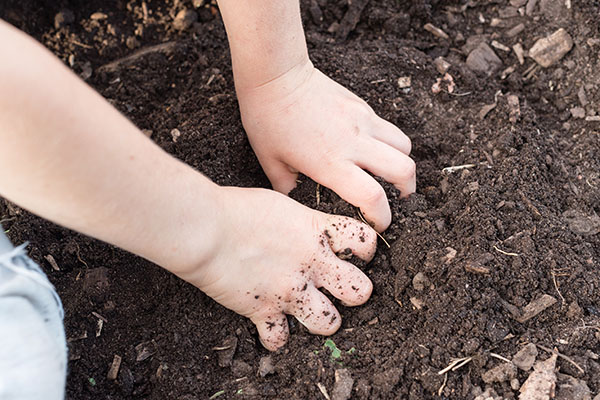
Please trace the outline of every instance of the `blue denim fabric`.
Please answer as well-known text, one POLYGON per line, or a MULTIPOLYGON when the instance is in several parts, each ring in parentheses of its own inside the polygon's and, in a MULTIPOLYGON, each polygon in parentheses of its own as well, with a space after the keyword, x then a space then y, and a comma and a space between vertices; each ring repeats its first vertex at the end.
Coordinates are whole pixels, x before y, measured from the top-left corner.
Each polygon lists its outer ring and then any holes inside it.
POLYGON ((54 288, 37 264, 24 253, 26 244, 13 248, 0 225, 0 400, 39 400, 43 399, 54 400, 64 400, 67 359, 67 350, 63 322, 64 312, 59 298, 54 288))

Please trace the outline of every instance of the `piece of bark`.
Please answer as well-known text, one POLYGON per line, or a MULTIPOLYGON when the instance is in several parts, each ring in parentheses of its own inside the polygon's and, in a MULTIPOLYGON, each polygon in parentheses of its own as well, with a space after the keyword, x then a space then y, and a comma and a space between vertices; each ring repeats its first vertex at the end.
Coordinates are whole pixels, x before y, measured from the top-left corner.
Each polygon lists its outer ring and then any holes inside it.
POLYGON ((522 314, 519 318, 515 318, 518 322, 523 323, 527 321, 536 316, 546 309, 550 307, 556 303, 557 299, 549 295, 545 294, 539 298, 532 301, 523 308, 522 314))
POLYGON ((336 32, 336 38, 339 40, 345 40, 351 32, 355 29, 357 25, 360 20, 361 15, 369 0, 348 0, 349 2, 348 10, 342 19, 336 32))
POLYGON ((110 368, 107 375, 107 379, 112 380, 116 380, 120 367, 122 360, 121 356, 115 354, 110 368))

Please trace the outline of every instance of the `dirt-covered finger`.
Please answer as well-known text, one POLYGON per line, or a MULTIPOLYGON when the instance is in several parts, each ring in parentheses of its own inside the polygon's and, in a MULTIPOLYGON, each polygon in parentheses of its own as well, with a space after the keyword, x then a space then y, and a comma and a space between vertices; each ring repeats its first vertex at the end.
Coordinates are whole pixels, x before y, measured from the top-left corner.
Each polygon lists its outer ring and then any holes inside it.
POLYGON ((340 259, 333 254, 331 254, 318 266, 313 279, 316 286, 325 288, 335 297, 340 300, 346 305, 351 306, 355 306, 363 304, 368 300, 371 295, 373 288, 372 282, 359 268, 348 262, 340 259))
POLYGON ((341 324, 341 318, 337 310, 328 298, 314 286, 311 284, 304 284, 300 289, 299 295, 294 301, 291 308, 290 313, 313 334, 330 335, 336 332, 339 328, 341 324))
POLYGON ((274 313, 264 316, 251 318, 255 325, 256 325, 260 340, 264 347, 270 351, 274 351, 286 344, 289 334, 289 330, 287 318, 283 313, 274 313))
POLYGON ((339 254, 339 253, 346 254, 350 253, 368 262, 372 259, 376 251, 377 239, 376 232, 368 225, 349 217, 341 216, 328 215, 326 219, 325 227, 323 232, 327 239, 330 246, 334 253, 339 254))

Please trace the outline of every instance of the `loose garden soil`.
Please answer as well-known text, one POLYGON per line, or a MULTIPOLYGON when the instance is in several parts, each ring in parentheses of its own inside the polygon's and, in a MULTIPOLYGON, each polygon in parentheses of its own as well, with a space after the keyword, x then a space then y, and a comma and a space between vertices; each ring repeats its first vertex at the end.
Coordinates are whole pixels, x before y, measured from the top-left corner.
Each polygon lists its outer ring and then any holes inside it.
MULTIPOLYGON (((489 386, 493 398, 516 399, 529 371, 518 370, 515 381, 485 383, 481 375, 512 356, 527 343, 538 343, 538 361, 551 357, 541 345, 567 356, 558 359, 557 399, 591 399, 600 392, 600 126, 600 4, 596 1, 543 0, 528 13, 526 1, 347 0, 302 1, 308 46, 315 65, 366 100, 378 114, 399 126, 411 138, 418 169, 418 192, 405 201, 386 183, 394 220, 380 241, 376 258, 363 268, 374 282, 374 295, 366 305, 351 309, 340 305, 343 327, 331 338, 342 354, 334 360, 322 337, 314 336, 290 318, 291 339, 286 347, 273 355, 260 346, 253 323, 216 304, 197 289, 148 262, 113 247, 53 225, 9 203, 0 201, 0 217, 13 242, 29 241, 30 254, 45 270, 64 300, 70 356, 67 395, 68 399, 178 399, 237 398, 322 399, 325 391, 339 400, 341 388, 334 390, 336 371, 343 382, 353 380, 352 399, 473 399, 489 386), (511 47, 518 42, 525 49, 562 27, 573 37, 574 46, 568 54, 546 69, 528 57, 521 65, 511 47), (491 47, 501 62, 494 71, 473 72, 465 62, 474 45, 495 41, 509 48, 491 47), (448 76, 437 91, 431 88, 442 75, 433 63, 438 56, 447 60, 454 87, 451 94, 448 76), (525 321, 526 306, 546 295, 553 298, 541 312, 525 321), (123 358, 116 380, 106 378, 115 354, 123 358), (439 375, 455 358, 471 357, 464 366, 439 375), (423 27, 429 22, 450 36, 440 38, 423 27), (582 391, 575 396, 571 378, 575 379, 582 391), (59 271, 46 260, 52 254, 59 271), (497 105, 484 115, 483 106, 497 105)), ((226 37, 217 6, 197 0, 33 1, 7 0, 0 3, 0 16, 39 40, 148 134, 159 146, 222 185, 270 187, 241 128, 226 37), (195 9, 188 26, 173 27, 178 11, 195 9)), ((355 210, 330 191, 303 177, 292 197, 318 210, 356 216, 355 210)))

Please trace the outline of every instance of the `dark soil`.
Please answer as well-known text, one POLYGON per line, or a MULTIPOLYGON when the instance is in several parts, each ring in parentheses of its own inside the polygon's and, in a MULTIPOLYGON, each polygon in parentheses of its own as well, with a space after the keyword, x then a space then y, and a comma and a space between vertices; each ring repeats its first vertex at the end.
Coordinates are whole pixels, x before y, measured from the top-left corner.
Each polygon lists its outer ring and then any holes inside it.
MULTIPOLYGON (((45 269, 65 303, 70 359, 67 393, 69 399, 205 399, 224 390, 220 398, 323 398, 317 383, 332 393, 335 369, 347 368, 354 379, 353 398, 469 399, 486 387, 481 374, 502 362, 489 352, 510 358, 527 342, 538 343, 568 356, 586 372, 582 373, 571 363, 559 357, 560 372, 585 381, 593 395, 600 392, 600 222, 600 122, 574 118, 569 110, 579 106, 591 118, 600 112, 600 37, 597 0, 573 1, 571 10, 561 1, 542 1, 531 16, 512 16, 490 25, 491 19, 512 14, 508 1, 470 2, 463 7, 457 2, 392 0, 370 1, 360 14, 364 1, 355 1, 349 10, 347 0, 303 1, 303 11, 311 55, 316 66, 367 100, 380 115, 396 124, 411 137, 418 169, 418 191, 405 201, 386 185, 395 220, 384 236, 391 248, 380 241, 376 258, 364 268, 376 286, 371 300, 360 308, 340 308, 344 325, 332 338, 344 355, 332 362, 323 338, 314 336, 290 319, 292 335, 288 346, 273 355, 262 348, 251 322, 221 307, 192 286, 149 263, 120 250, 46 222, 6 202, 0 203, 0 219, 14 242, 30 241, 29 252, 45 269), (494 49, 504 66, 489 76, 475 74, 465 64, 465 41, 477 34, 510 46, 519 42, 528 50, 536 40, 562 27, 572 35, 575 47, 555 65, 528 72, 534 61, 528 57, 521 66, 512 52, 494 49), (456 87, 453 93, 431 91, 440 75, 432 62, 438 55, 447 58, 456 87), (516 322, 519 310, 545 293, 558 301, 525 323, 516 322), (456 358, 472 356, 472 362, 447 374, 447 383, 438 372, 456 358), (106 375, 115 354, 124 358, 117 381, 108 380, 106 375), (450 34, 450 40, 439 39, 422 28, 428 21, 450 34), (262 378, 258 372, 261 357, 271 357, 274 372, 262 378), (507 95, 517 95, 521 115, 512 115, 507 95), (507 37, 505 32, 522 21, 526 28, 515 37, 507 37), (397 78, 411 76, 411 89, 399 89, 397 78), (43 257, 51 253, 61 269, 55 272, 43 257), (479 115, 482 106, 498 102, 483 120, 479 115), (443 168, 474 163, 472 167, 448 173, 443 168), (98 319, 92 311, 107 319, 97 336, 98 319), (237 341, 237 345, 224 352, 214 349, 237 341), (417 273, 425 274, 425 283, 412 281, 417 273), (512 65, 515 71, 502 78, 502 70, 512 65)), ((198 21, 181 33, 171 27, 177 11, 193 7, 192 0, 42 1, 8 1, 0 3, 0 17, 34 36, 132 120, 160 146, 223 185, 269 187, 243 131, 235 97, 226 36, 217 8, 210 4, 198 8, 198 21), (110 66, 104 65, 165 41, 170 47, 110 66), (55 15, 64 8, 75 14, 73 23, 55 27, 55 15), (173 128, 182 133, 175 143, 171 136, 173 128)), ((306 205, 326 211, 356 215, 352 207, 306 178, 291 195, 306 205)), ((490 385, 503 399, 519 397, 507 381, 490 385)), ((572 398, 559 383, 557 398, 572 398)), ((520 370, 517 378, 522 385, 529 373, 520 370)), ((539 360, 550 356, 540 349, 539 360)))

